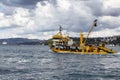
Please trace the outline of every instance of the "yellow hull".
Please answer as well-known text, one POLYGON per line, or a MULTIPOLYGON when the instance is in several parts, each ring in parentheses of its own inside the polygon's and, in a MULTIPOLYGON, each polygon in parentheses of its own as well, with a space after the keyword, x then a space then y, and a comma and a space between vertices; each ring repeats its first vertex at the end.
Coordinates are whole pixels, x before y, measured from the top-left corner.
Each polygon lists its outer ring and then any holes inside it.
MULTIPOLYGON (((53 48, 50 49, 54 52, 61 53, 65 53, 78 54, 112 54, 116 53, 116 51, 112 51, 112 50, 108 52, 109 51, 100 50, 98 53, 95 49, 93 52, 85 52, 84 50, 80 51, 76 50, 77 51, 64 50, 57 49, 53 47, 53 48)), ((106 49, 107 49, 107 48, 106 47, 106 49)))

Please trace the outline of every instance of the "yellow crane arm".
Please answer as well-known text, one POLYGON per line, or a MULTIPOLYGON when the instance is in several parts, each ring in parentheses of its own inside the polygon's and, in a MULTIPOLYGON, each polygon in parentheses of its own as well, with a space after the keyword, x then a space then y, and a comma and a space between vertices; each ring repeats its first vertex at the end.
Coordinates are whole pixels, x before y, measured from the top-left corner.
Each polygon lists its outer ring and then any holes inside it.
POLYGON ((95 26, 97 26, 97 20, 96 18, 93 22, 93 23, 90 29, 84 42, 84 44, 85 44, 90 34, 95 26))

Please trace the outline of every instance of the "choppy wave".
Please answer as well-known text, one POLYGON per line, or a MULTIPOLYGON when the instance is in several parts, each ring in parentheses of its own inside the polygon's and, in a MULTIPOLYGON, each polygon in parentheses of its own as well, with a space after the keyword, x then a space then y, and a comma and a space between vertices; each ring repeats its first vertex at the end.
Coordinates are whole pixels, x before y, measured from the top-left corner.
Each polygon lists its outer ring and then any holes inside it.
POLYGON ((53 52, 49 51, 49 47, 45 46, 34 45, 34 46, 27 46, 21 45, 23 46, 0 46, 0 79, 3 80, 119 80, 120 78, 120 47, 111 47, 119 51, 115 54, 103 55, 81 55, 69 54, 65 54, 51 53, 53 52))

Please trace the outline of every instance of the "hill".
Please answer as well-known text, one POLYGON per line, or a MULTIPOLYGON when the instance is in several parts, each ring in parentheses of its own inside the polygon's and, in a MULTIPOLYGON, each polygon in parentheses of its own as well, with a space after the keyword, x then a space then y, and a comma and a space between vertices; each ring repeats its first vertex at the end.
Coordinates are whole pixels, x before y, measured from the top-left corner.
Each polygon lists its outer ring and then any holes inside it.
POLYGON ((44 40, 34 39, 20 38, 10 38, 6 39, 0 39, 0 43, 1 45, 5 44, 10 45, 40 45, 45 44, 46 45, 47 44, 47 40, 44 40))

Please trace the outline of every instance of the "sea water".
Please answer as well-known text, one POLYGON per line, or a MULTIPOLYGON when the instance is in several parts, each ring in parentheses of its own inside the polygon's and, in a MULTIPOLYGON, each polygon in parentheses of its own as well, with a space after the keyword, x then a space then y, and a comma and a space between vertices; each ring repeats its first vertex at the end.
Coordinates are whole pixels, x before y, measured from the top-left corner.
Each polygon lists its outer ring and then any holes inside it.
POLYGON ((120 80, 120 48, 119 46, 111 47, 109 47, 118 51, 116 54, 100 55, 85 55, 67 54, 60 54, 51 52, 48 46, 32 45, 0 45, 0 80, 120 80))

